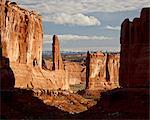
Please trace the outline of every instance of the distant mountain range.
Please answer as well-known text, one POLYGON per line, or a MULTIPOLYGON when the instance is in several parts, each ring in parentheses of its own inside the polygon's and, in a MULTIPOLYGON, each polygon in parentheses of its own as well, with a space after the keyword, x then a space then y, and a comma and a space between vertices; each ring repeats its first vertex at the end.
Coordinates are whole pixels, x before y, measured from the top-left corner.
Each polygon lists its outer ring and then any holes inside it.
MULTIPOLYGON (((81 54, 86 54, 88 52, 78 52, 66 51, 61 51, 61 54, 66 55, 81 54)), ((44 55, 51 56, 52 55, 52 51, 43 51, 42 54, 44 55)))
MULTIPOLYGON (((64 55, 70 55, 83 54, 87 54, 87 52, 79 52, 65 51, 61 51, 61 54, 64 55)), ((52 55, 52 51, 44 51, 42 52, 43 56, 51 56, 52 55)), ((106 53, 120 53, 118 52, 112 52, 106 51, 108 52, 103 52, 106 53)), ((94 51, 90 51, 90 53, 96 52, 94 51)))

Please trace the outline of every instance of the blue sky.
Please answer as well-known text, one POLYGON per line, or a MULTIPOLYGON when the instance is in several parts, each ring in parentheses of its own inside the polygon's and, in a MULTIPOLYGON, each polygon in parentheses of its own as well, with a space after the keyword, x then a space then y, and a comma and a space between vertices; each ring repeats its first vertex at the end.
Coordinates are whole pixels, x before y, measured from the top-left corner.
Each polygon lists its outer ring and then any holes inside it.
POLYGON ((120 51, 120 26, 124 19, 128 17, 131 21, 135 17, 139 17, 141 9, 144 7, 149 7, 150 5, 149 0, 93 0, 11 0, 13 1, 17 1, 22 7, 37 11, 38 13, 42 15, 43 24, 44 38, 43 50, 51 50, 52 38, 53 34, 57 34, 60 40, 61 47, 61 51, 88 51, 86 50, 95 51, 120 51))

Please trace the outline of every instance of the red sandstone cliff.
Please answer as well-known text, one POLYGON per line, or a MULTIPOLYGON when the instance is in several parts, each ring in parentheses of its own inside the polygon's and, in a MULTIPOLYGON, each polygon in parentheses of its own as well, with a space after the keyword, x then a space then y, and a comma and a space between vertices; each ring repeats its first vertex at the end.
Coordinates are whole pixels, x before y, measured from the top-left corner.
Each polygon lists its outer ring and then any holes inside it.
POLYGON ((120 67, 119 60, 119 54, 107 54, 100 52, 96 52, 98 53, 88 53, 87 56, 87 70, 86 75, 87 73, 86 88, 89 90, 101 90, 110 89, 114 88, 119 87, 119 81, 118 83, 119 77, 119 65, 120 67))
MULTIPOLYGON (((63 61, 64 65, 64 70, 69 73, 68 74, 69 85, 83 84, 86 80, 86 67, 83 63, 79 62, 73 62, 67 61, 63 61)), ((48 60, 44 59, 43 62, 44 60, 44 64, 43 68, 45 69, 49 69, 48 70, 52 71, 52 68, 53 64, 51 60, 48 60), (46 67, 46 68, 44 67, 45 65, 46 67)))
POLYGON ((86 67, 87 66, 81 65, 81 63, 75 62, 64 62, 65 67, 64 67, 66 72, 67 70, 68 72, 68 77, 70 86, 71 85, 79 84, 83 84, 84 81, 85 83, 86 78, 85 74, 86 76, 86 67))
POLYGON ((1 30, 1 40, 2 54, 3 58, 0 62, 1 73, 0 76, 2 82, 2 86, 8 85, 12 80, 12 84, 10 87, 28 88, 39 89, 69 89, 68 78, 68 72, 64 71, 65 70, 54 71, 44 70, 41 65, 42 63, 42 46, 43 38, 42 23, 41 16, 34 12, 23 9, 13 2, 7 2, 1 1, 0 4, 1 22, 0 26, 1 30), (7 61, 9 61, 9 65, 5 66, 7 61), (14 79, 10 79, 14 77, 14 79))
POLYGON ((140 18, 135 18, 132 23, 131 21, 130 23, 129 19, 125 19, 121 26, 121 36, 120 41, 121 45, 120 62, 121 66, 120 67, 120 73, 119 84, 123 87, 145 87, 150 85, 149 83, 150 75, 150 52, 149 48, 150 44, 150 8, 143 8, 141 12, 140 18))
POLYGON ((33 64, 34 59, 35 59, 39 67, 41 67, 42 59, 42 46, 43 38, 42 23, 41 16, 34 12, 26 10, 17 6, 18 5, 10 2, 3 3, 5 2, 1 2, 1 38, 3 51, 2 54, 4 57, 9 58, 11 63, 13 62, 18 63, 30 65, 32 66, 33 64))

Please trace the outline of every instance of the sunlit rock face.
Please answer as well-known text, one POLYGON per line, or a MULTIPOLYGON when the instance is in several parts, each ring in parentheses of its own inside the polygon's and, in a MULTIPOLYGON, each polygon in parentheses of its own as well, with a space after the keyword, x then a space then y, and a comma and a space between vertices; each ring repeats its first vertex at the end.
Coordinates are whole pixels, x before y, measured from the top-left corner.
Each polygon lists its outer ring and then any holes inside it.
POLYGON ((135 18, 132 23, 131 21, 130 23, 129 19, 125 19, 121 26, 121 40, 120 38, 121 46, 120 65, 120 75, 119 82, 120 86, 125 87, 145 87, 149 86, 150 71, 149 66, 150 68, 150 48, 149 50, 150 42, 150 36, 149 38, 150 32, 150 27, 149 29, 150 23, 150 8, 143 8, 141 12, 140 18, 135 18))
POLYGON ((53 38, 53 44, 52 45, 53 49, 52 47, 53 55, 53 65, 52 69, 55 70, 65 69, 64 68, 64 66, 60 52, 59 40, 58 39, 57 35, 54 35, 53 38))
POLYGON ((40 68, 41 67, 42 59, 42 46, 43 38, 42 23, 41 16, 34 12, 26 10, 22 8, 18 7, 17 3, 5 1, 7 2, 1 2, 1 37, 3 52, 2 50, 2 55, 5 57, 10 59, 10 63, 14 62, 16 63, 26 64, 31 67, 33 64, 34 59, 40 68))
POLYGON ((37 67, 29 67, 23 64, 13 64, 12 67, 13 71, 15 75, 16 80, 15 83, 15 87, 24 88, 41 89, 45 89, 49 90, 58 89, 69 90, 68 78, 68 74, 67 71, 62 70, 52 71, 41 69, 40 69, 37 67))
POLYGON ((62 89, 67 90, 69 89, 68 78, 68 72, 63 70, 55 71, 51 71, 42 69, 42 48, 43 38, 42 23, 41 16, 39 15, 35 12, 29 11, 19 7, 16 3, 12 2, 5 1, 1 1, 0 11, 1 15, 0 19, 1 23, 0 25, 1 31, 1 43, 0 45, 2 53, 0 56, 4 58, 0 61, 1 74, 2 82, 2 88, 7 89, 14 87, 21 88, 42 89, 62 89))
POLYGON ((99 52, 95 53, 88 53, 87 56, 87 71, 86 73, 87 77, 86 84, 86 88, 89 90, 103 90, 110 89, 114 88, 119 87, 119 81, 118 83, 119 77, 119 58, 120 58, 119 54, 110 54, 99 52))
POLYGON ((68 71, 69 84, 72 85, 79 84, 83 84, 84 83, 86 78, 85 77, 86 66, 81 64, 80 62, 64 62, 64 67, 65 71, 68 71))

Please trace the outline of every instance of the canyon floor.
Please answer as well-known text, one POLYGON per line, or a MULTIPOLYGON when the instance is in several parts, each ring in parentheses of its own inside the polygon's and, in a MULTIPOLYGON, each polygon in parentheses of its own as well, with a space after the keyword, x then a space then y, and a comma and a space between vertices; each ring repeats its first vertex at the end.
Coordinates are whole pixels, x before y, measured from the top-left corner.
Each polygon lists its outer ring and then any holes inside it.
POLYGON ((148 102, 149 104, 148 98, 149 100, 149 93, 148 89, 144 88, 139 91, 139 89, 117 89, 105 92, 102 93, 100 98, 98 99, 88 99, 76 93, 71 93, 67 91, 56 90, 54 91, 35 90, 27 89, 21 89, 15 88, 13 92, 9 92, 9 93, 6 92, 2 93, 1 106, 1 119, 147 119, 149 116, 148 109, 149 111, 148 102))

